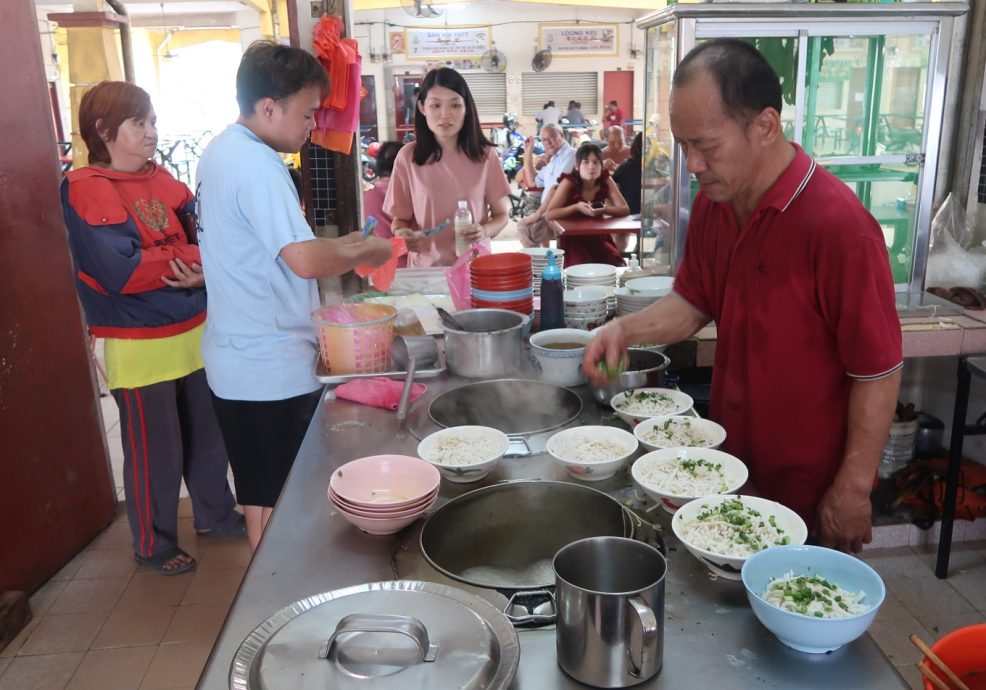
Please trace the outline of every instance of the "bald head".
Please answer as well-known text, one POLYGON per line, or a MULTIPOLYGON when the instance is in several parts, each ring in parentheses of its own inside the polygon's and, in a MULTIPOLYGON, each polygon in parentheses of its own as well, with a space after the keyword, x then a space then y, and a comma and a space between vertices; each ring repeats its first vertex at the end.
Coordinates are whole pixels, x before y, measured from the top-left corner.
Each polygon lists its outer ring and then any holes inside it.
POLYGON ((780 115, 783 101, 780 81, 776 73, 761 53, 749 43, 738 39, 725 38, 704 42, 689 52, 675 70, 672 84, 673 90, 688 85, 700 74, 707 74, 717 86, 723 114, 741 123, 747 123, 766 108, 773 108, 780 115))

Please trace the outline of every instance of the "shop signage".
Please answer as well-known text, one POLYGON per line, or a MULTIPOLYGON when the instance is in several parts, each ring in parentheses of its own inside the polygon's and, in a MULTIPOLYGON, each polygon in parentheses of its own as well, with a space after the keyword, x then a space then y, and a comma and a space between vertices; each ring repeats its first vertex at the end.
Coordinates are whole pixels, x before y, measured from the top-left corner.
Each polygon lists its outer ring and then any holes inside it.
POLYGON ((618 52, 618 24, 540 24, 539 29, 539 48, 550 50, 554 56, 616 56, 618 52))
POLYGON ((406 44, 408 59, 426 61, 441 57, 448 58, 479 57, 491 47, 490 27, 477 27, 417 28, 407 28, 406 33, 406 44))

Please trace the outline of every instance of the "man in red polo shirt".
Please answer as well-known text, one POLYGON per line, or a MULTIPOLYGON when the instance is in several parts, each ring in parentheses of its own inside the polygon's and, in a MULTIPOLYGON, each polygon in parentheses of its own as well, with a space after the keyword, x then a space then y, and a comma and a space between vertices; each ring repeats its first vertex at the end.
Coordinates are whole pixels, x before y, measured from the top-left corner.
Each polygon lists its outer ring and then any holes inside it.
POLYGON ((691 211, 683 261, 676 276, 674 292, 643 311, 617 320, 599 331, 585 352, 584 368, 595 381, 605 379, 597 364, 601 359, 616 367, 629 343, 681 341, 714 319, 718 329, 710 415, 728 430, 724 449, 748 463, 753 491, 791 507, 805 519, 820 544, 858 552, 872 537, 869 495, 896 404, 902 361, 901 335, 887 250, 881 229, 850 189, 783 136, 780 114, 782 101, 779 79, 760 53, 743 41, 724 39, 702 44, 686 56, 675 72, 670 105, 671 129, 701 187, 691 211))

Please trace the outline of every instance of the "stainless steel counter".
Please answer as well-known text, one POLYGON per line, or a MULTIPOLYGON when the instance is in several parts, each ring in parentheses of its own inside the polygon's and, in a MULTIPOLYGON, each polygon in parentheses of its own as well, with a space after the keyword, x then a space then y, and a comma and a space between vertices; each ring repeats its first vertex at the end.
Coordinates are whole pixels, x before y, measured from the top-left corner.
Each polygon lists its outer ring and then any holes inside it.
MULTIPOLYGON (((197 687, 203 690, 228 689, 228 673, 235 650, 252 629, 281 608, 309 595, 362 583, 406 577, 450 583, 418 559, 406 559, 409 552, 416 549, 420 522, 393 536, 375 537, 359 532, 334 511, 326 496, 332 470, 356 457, 386 453, 415 454, 418 438, 437 428, 427 417, 427 405, 437 394, 469 381, 447 376, 428 382, 428 393, 415 403, 406 428, 401 430, 393 413, 344 401, 323 402, 311 426, 261 544, 249 568, 197 687)), ((781 645, 753 616, 741 583, 715 579, 673 538, 669 516, 659 509, 651 514, 664 529, 668 550, 664 666, 659 675, 639 688, 723 687, 730 688, 874 688, 904 688, 908 687, 868 634, 834 653, 819 656, 799 653, 781 645)), ((519 671, 511 687, 526 690, 587 687, 568 678, 556 665, 554 628, 519 631, 522 649, 519 671)), ((569 480, 568 474, 543 453, 527 457, 505 458, 487 478, 474 484, 455 485, 443 480, 440 501, 497 481, 525 478, 569 480)), ((589 485, 625 499, 634 495, 631 480, 620 473, 612 479, 589 485)), ((599 423, 602 409, 581 389, 584 405, 582 424, 599 423)), ((501 595, 462 587, 493 601, 501 595)), ((542 446, 547 434, 532 440, 534 447, 542 446)))

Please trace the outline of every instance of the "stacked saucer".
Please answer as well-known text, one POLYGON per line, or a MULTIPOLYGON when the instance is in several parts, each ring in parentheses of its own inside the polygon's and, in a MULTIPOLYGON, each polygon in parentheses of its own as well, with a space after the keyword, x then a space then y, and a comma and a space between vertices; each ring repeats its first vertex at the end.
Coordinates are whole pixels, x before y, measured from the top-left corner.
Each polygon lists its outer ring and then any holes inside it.
MULTIPOLYGON (((521 252, 532 257, 532 263, 534 295, 539 297, 540 291, 541 278, 544 268, 548 265, 547 256, 548 248, 522 248, 521 252)), ((554 255, 556 265, 562 272, 564 269, 564 249, 551 249, 554 255)))
POLYGON ((471 303, 474 308, 495 308, 512 310, 527 315, 533 313, 533 300, 532 257, 523 253, 501 253, 482 256, 472 261, 470 265, 472 296, 471 303))
POLYGON ((670 292, 673 286, 674 277, 662 276, 629 279, 624 287, 617 288, 616 293, 617 304, 616 315, 621 316, 642 310, 657 300, 670 292))
POLYGON ((613 314, 617 308, 615 290, 617 283, 617 270, 615 266, 604 264, 590 264, 575 265, 565 269, 564 274, 566 278, 566 287, 570 289, 587 286, 600 286, 607 289, 608 293, 607 302, 608 313, 613 314))

